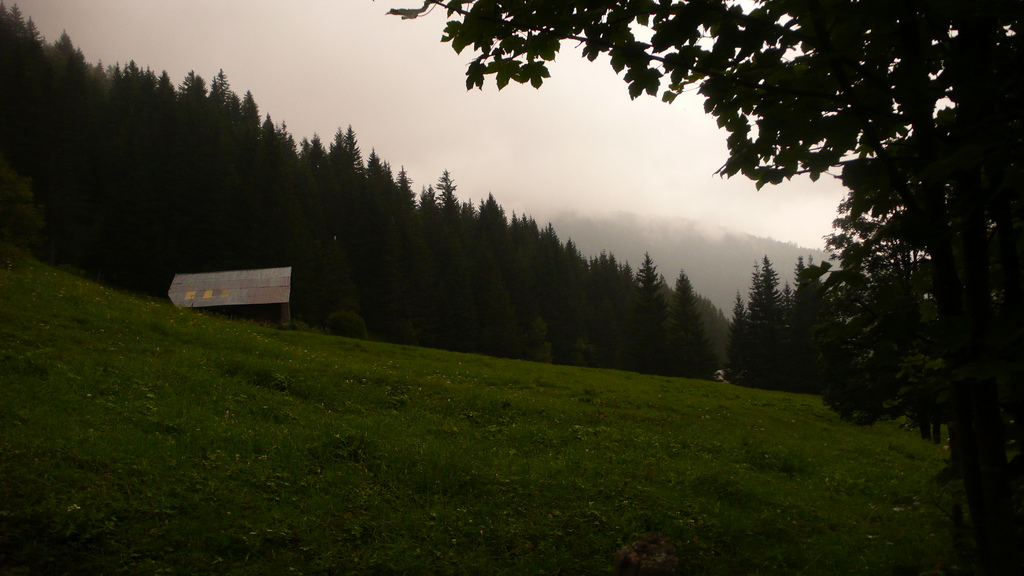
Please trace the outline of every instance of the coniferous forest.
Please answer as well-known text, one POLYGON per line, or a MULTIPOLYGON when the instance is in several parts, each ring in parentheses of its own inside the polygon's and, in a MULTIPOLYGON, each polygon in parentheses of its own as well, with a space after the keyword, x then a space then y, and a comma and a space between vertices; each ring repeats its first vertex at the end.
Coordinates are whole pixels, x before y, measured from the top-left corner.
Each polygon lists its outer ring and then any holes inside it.
POLYGON ((435 182, 417 184, 374 152, 363 150, 351 125, 324 142, 318 135, 297 142, 283 123, 261 114, 253 93, 237 94, 222 70, 208 81, 194 71, 179 82, 133 62, 106 67, 90 63, 67 34, 48 44, 15 5, 0 12, 0 124, 0 153, 17 175, 27 178, 44 221, 34 250, 42 261, 73 268, 112 285, 157 296, 165 295, 174 273, 293 266, 292 314, 299 322, 345 335, 537 361, 631 369, 654 373, 710 377, 720 367, 727 322, 721 311, 685 283, 680 294, 670 289, 649 260, 637 271, 608 252, 587 258, 571 242, 526 215, 508 214, 492 195, 476 204, 460 200, 456 176, 444 171, 435 182), (696 347, 693 362, 672 362, 680 348, 696 347), (656 338, 655 347, 639 349, 634 343, 656 338))
POLYGON ((222 70, 209 81, 193 71, 179 82, 132 62, 107 67, 91 63, 66 34, 48 44, 17 7, 0 7, 0 123, 0 154, 11 173, 26 179, 39 213, 39 233, 32 247, 40 260, 81 271, 110 285, 163 297, 175 273, 292 266, 292 315, 299 323, 343 335, 514 358, 709 379, 726 366, 733 382, 751 386, 821 393, 814 369, 816 353, 810 337, 818 306, 808 308, 788 285, 781 291, 769 261, 755 274, 749 304, 730 320, 706 298, 695 293, 684 270, 670 284, 648 255, 636 270, 607 251, 590 257, 527 215, 508 214, 491 194, 477 204, 460 200, 456 177, 445 170, 434 182, 417 184, 372 150, 365 154, 352 127, 338 130, 328 143, 317 136, 297 142, 283 123, 261 114, 253 93, 237 94, 222 70), (801 358, 780 366, 779 346, 801 358))

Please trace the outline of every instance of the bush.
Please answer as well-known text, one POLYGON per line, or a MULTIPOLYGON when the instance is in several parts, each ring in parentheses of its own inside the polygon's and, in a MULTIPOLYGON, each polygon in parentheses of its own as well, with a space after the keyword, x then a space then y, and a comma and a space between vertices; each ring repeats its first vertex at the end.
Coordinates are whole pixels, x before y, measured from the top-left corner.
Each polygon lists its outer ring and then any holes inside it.
POLYGON ((20 176, 11 168, 4 158, 0 155, 0 253, 7 255, 5 259, 22 250, 30 248, 38 239, 38 233, 43 225, 43 218, 33 199, 30 180, 20 176))
POLYGON ((0 240, 22 248, 28 248, 38 237, 38 233, 43 224, 43 218, 34 202, 31 187, 31 180, 20 176, 11 168, 4 158, 0 155, 0 240))
POLYGON ((352 311, 338 311, 331 314, 328 318, 328 328, 333 334, 348 337, 366 339, 367 334, 365 322, 360 315, 352 311))
POLYGON ((282 327, 283 329, 303 332, 320 333, 326 332, 321 328, 309 325, 307 322, 299 319, 292 318, 288 324, 282 327))

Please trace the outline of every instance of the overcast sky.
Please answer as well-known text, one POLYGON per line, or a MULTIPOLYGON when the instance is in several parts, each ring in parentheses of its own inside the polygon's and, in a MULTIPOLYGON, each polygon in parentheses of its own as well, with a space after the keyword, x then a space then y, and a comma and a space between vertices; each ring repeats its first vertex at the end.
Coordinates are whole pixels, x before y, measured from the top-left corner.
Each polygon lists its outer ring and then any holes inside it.
POLYGON ((397 171, 404 165, 416 188, 434 183, 446 168, 455 179, 460 199, 477 202, 491 192, 507 211, 531 215, 543 225, 562 211, 589 215, 629 212, 640 215, 698 220, 710 229, 742 231, 811 247, 823 246, 843 190, 827 177, 812 185, 807 179, 759 191, 745 178, 723 179, 713 174, 726 160, 725 136, 692 93, 667 106, 651 96, 630 101, 625 84, 606 64, 585 62, 571 45, 564 47, 541 90, 514 84, 499 92, 490 80, 485 90, 466 91, 464 72, 472 54, 459 55, 439 41, 446 17, 440 8, 425 18, 409 21, 386 15, 388 8, 420 5, 419 0, 60 0, 4 0, 9 7, 15 3, 51 43, 65 30, 89 61, 108 65, 133 61, 158 73, 166 70, 176 85, 192 70, 208 81, 222 68, 239 96, 251 90, 263 114, 285 123, 297 142, 317 134, 328 145, 339 127, 353 126, 365 156, 373 149, 397 171))

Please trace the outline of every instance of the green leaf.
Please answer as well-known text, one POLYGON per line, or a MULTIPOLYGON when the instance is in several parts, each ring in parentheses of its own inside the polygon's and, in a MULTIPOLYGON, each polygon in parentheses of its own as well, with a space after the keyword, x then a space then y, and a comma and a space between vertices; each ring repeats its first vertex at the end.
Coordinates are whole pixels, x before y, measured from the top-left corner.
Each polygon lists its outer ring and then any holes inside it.
POLYGON ((540 88, 542 85, 545 78, 549 78, 550 74, 545 64, 539 60, 528 64, 522 69, 525 76, 524 80, 528 80, 534 88, 540 88))
POLYGON ((511 75, 506 68, 502 68, 497 72, 496 77, 496 84, 499 90, 501 90, 507 86, 511 79, 511 75))
POLYGON ((484 81, 484 77, 486 73, 486 66, 483 64, 482 57, 472 60, 467 69, 466 76, 466 82, 467 90, 474 88, 482 88, 484 81))

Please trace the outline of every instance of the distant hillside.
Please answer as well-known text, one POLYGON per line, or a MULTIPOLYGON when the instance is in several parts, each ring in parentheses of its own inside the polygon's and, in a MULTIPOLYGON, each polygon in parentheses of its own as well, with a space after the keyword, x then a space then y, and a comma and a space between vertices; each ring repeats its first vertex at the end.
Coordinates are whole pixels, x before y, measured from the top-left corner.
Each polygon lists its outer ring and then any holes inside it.
POLYGON ((711 300, 729 316, 737 289, 746 298, 754 264, 767 254, 783 282, 794 284, 792 272, 798 256, 811 257, 816 262, 827 260, 825 251, 800 247, 794 244, 710 227, 694 221, 682 219, 653 219, 625 213, 599 217, 562 212, 550 220, 563 241, 571 239, 584 256, 594 256, 604 250, 615 255, 619 261, 627 261, 634 269, 642 260, 645 252, 649 253, 662 274, 671 284, 681 268, 686 272, 697 292, 711 300))

